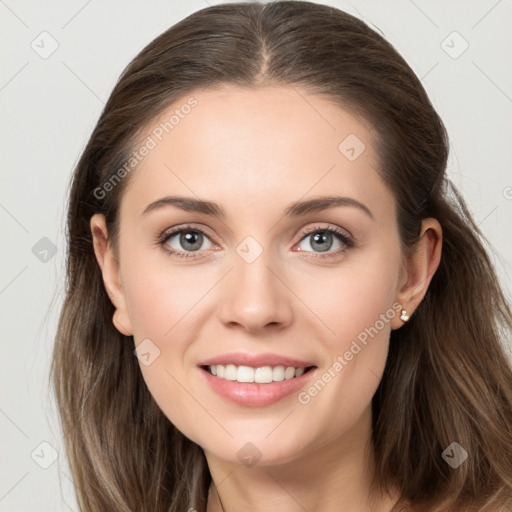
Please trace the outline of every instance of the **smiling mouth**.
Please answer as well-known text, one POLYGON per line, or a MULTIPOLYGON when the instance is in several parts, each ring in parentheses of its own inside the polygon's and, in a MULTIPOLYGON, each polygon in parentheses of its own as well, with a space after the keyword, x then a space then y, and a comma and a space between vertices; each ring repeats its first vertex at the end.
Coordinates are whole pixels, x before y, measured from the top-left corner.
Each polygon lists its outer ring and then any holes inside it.
POLYGON ((297 379, 317 366, 300 367, 286 366, 263 366, 255 368, 248 366, 229 364, 224 365, 218 364, 216 365, 203 365, 201 368, 217 378, 230 381, 236 381, 240 383, 247 383, 268 384, 285 380, 297 379))

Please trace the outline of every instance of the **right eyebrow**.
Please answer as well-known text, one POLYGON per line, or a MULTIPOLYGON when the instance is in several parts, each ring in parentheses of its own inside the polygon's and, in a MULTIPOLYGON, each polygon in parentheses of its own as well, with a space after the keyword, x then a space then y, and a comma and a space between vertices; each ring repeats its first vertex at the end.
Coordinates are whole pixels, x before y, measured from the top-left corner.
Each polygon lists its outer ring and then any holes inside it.
POLYGON ((145 208, 142 214, 144 216, 156 210, 169 205, 175 206, 183 210, 196 212, 221 218, 226 218, 226 212, 217 204, 213 202, 182 196, 166 196, 151 203, 145 208))

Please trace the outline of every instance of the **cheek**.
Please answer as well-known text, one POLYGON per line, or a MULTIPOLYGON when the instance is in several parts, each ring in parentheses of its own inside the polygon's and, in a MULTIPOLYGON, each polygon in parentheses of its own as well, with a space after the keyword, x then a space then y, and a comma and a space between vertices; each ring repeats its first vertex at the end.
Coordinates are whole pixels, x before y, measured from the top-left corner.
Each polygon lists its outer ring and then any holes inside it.
MULTIPOLYGON (((326 337, 333 352, 342 349, 366 329, 375 325, 381 314, 387 314, 390 320, 397 312, 391 307, 394 304, 399 274, 399 252, 391 247, 388 251, 368 251, 349 258, 338 267, 318 269, 314 269, 297 280, 297 293, 317 316, 326 329, 326 337)), ((376 325, 383 331, 382 335, 385 339, 390 331, 389 322, 386 318, 384 329, 380 322, 376 325)))
POLYGON ((141 360, 140 366, 142 374, 149 390, 160 407, 178 428, 190 428, 181 423, 184 419, 183 410, 191 408, 190 397, 182 388, 184 383, 190 384, 190 371, 195 371, 195 362, 190 359, 187 350, 193 342, 201 336, 200 330, 205 309, 212 311, 211 292, 219 278, 216 272, 206 266, 185 267, 172 266, 163 256, 151 258, 133 251, 123 259, 123 286, 136 347, 145 342, 150 350, 152 363, 146 366, 141 360))
POLYGON ((323 327, 323 348, 327 354, 317 383, 301 395, 298 400, 304 405, 313 404, 320 417, 330 418, 333 424, 349 426, 369 404, 377 388, 386 364, 391 326, 391 320, 400 312, 395 300, 396 287, 399 274, 399 252, 391 248, 386 254, 380 251, 355 258, 336 269, 331 269, 323 275, 315 271, 314 280, 306 279, 303 288, 298 293, 307 298, 305 302, 318 317, 323 327))
POLYGON ((199 301, 215 283, 215 277, 211 270, 203 270, 199 267, 187 268, 174 267, 162 256, 143 259, 144 255, 139 258, 134 255, 125 259, 125 266, 123 270, 123 286, 127 303, 128 311, 136 342, 144 338, 156 339, 162 342, 173 337, 174 332, 179 331, 182 324, 186 323, 200 306, 199 301))
POLYGON ((194 417, 201 417, 202 408, 191 399, 191 379, 190 375, 191 368, 186 366, 186 356, 188 347, 195 337, 195 330, 194 318, 200 306, 200 300, 214 283, 212 276, 191 281, 192 272, 172 271, 157 265, 142 271, 137 265, 127 266, 124 288, 136 346, 146 343, 151 360, 150 364, 145 365, 141 357, 139 363, 143 378, 153 398, 167 417, 179 430, 188 434, 193 431, 194 417))

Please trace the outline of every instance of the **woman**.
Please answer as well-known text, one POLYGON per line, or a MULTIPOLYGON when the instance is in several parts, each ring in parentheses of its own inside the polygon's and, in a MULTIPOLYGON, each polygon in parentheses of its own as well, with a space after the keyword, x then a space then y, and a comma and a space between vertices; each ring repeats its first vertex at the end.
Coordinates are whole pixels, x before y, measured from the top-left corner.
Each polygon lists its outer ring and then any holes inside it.
POLYGON ((510 334, 512 317, 477 228, 459 194, 444 176, 449 148, 444 127, 415 74, 392 46, 363 22, 333 7, 291 1, 268 4, 246 3, 219 5, 194 13, 151 42, 124 71, 112 93, 74 173, 68 215, 68 287, 57 334, 52 370, 66 444, 81 511, 140 511, 337 510, 356 511, 504 511, 512 508, 512 371, 502 344, 510 334))

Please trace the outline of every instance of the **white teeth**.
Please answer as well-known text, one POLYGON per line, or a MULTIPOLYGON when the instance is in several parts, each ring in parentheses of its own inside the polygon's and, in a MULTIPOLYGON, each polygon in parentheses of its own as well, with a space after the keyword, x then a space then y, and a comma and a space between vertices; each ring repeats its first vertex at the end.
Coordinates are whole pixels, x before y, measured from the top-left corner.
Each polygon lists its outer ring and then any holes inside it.
POLYGON ((246 366, 239 366, 237 370, 236 380, 239 382, 254 382, 255 374, 254 369, 250 367, 246 366))
POLYGON ((299 371, 294 369, 296 368, 291 367, 287 367, 284 373, 284 379, 288 380, 292 378, 296 375, 296 371, 299 371))
POLYGON ((237 376, 237 368, 234 364, 229 364, 225 366, 224 377, 224 379, 229 380, 236 380, 237 376))
POLYGON ((280 366, 273 367, 269 366, 254 368, 247 366, 237 366, 232 364, 222 365, 209 365, 210 374, 228 380, 236 381, 242 383, 268 383, 288 380, 303 375, 305 368, 299 368, 280 366))
POLYGON ((284 380, 284 374, 285 370, 284 366, 278 366, 273 369, 273 381, 280 381, 284 380))
POLYGON ((264 367, 260 367, 255 369, 254 372, 254 382, 259 383, 271 383, 273 379, 273 374, 272 369, 269 365, 264 367))

